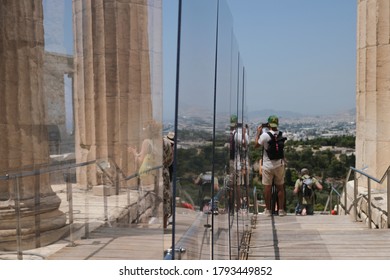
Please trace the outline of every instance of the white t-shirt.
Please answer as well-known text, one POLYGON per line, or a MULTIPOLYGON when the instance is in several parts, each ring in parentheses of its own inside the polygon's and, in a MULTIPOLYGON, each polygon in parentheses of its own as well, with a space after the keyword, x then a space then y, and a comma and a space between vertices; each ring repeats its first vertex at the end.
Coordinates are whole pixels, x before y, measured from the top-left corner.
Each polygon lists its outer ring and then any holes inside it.
POLYGON ((238 127, 234 132, 234 140, 237 146, 234 148, 236 148, 235 157, 235 163, 234 163, 237 169, 237 170, 241 170, 241 165, 244 163, 241 161, 245 160, 246 167, 249 168, 249 162, 248 158, 242 159, 240 154, 239 149, 241 149, 247 146, 249 142, 249 136, 247 132, 243 135, 245 136, 243 138, 242 131, 242 127, 238 127), (245 140, 245 144, 244 146, 244 142, 245 140))
MULTIPOLYGON (((267 132, 263 132, 260 136, 257 143, 264 147, 263 160, 263 169, 270 170, 278 167, 282 165, 284 165, 284 159, 280 159, 270 160, 266 151, 264 151, 268 149, 269 145, 268 143, 271 139, 267 132)), ((274 134, 274 135, 279 133, 279 131, 276 131, 270 130, 268 131, 274 134)), ((286 137, 286 136, 284 132, 281 136, 286 137)))
POLYGON ((249 141, 249 137, 247 131, 245 134, 243 139, 242 132, 242 128, 240 127, 235 131, 234 136, 235 143, 237 143, 241 146, 243 143, 244 145, 243 140, 245 140, 245 144, 248 145, 249 141))

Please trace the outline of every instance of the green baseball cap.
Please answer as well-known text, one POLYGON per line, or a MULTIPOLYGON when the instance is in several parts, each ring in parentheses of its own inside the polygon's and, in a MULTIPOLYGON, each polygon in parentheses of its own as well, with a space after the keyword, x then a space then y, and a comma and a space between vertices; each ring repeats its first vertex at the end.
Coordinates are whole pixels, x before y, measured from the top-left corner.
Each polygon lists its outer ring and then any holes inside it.
POLYGON ((233 123, 237 123, 238 119, 237 115, 233 114, 232 114, 230 118, 230 122, 233 123))
POLYGON ((270 127, 277 128, 278 126, 278 117, 274 115, 270 115, 272 116, 269 116, 268 121, 270 127))

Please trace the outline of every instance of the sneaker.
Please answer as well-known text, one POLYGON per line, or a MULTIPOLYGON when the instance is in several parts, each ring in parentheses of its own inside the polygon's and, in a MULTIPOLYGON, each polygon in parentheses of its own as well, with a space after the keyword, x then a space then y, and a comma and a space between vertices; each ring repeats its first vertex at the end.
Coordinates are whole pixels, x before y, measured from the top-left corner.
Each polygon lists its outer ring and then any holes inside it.
POLYGON ((267 217, 270 217, 271 215, 271 214, 270 210, 266 210, 268 209, 264 210, 263 214, 267 217))
POLYGON ((286 216, 286 212, 283 210, 279 210, 279 216, 286 216))

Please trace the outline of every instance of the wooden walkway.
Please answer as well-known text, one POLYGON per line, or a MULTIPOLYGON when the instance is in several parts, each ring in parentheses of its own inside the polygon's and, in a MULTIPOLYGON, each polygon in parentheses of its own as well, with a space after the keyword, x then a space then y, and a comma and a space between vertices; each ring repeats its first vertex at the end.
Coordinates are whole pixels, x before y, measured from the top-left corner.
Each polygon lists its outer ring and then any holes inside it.
MULTIPOLYGON (((57 251, 46 258, 52 260, 143 260, 162 260, 164 257, 164 250, 171 248, 172 240, 172 227, 170 226, 167 230, 163 230, 161 224, 119 224, 102 226, 96 229, 91 232, 88 239, 76 240, 74 246, 66 246, 57 251)), ((180 238, 186 232, 194 218, 189 219, 188 215, 195 215, 195 213, 188 212, 187 215, 178 215, 178 224, 176 227, 176 239, 180 238)))
MULTIPOLYGON (((325 215, 303 216, 288 215, 283 217, 266 217, 262 214, 254 215, 248 215, 254 223, 251 228, 249 223, 250 236, 247 256, 247 260, 390 260, 390 229, 369 229, 363 222, 354 222, 351 217, 342 215, 338 216, 325 215)), ((62 244, 53 245, 54 249, 47 247, 46 252, 37 251, 44 259, 61 260, 143 260, 151 259, 158 260, 163 259, 163 251, 170 248, 172 239, 171 229, 164 232, 159 224, 141 225, 117 224, 112 226, 108 225, 99 227, 92 231, 88 239, 76 239, 74 246, 69 246, 69 240, 63 240, 62 244)), ((188 230, 194 220, 194 216, 189 219, 188 214, 178 216, 176 231, 176 245, 184 236, 186 252, 182 259, 210 259, 209 251, 210 235, 203 225, 206 217, 200 216, 199 223, 200 231, 194 235, 189 234, 188 230), (199 247, 204 247, 200 252, 199 247)), ((229 259, 225 242, 227 233, 221 228, 220 239, 215 240, 215 259, 229 259)), ((232 237, 232 252, 237 253, 237 237, 232 237)), ((217 219, 224 218, 220 214, 217 219)), ((30 258, 27 253, 24 258, 30 258)))
POLYGON ((325 215, 303 216, 288 215, 283 217, 274 216, 269 218, 259 213, 256 218, 256 225, 253 226, 249 249, 248 260, 358 260, 376 260, 381 259, 386 260, 390 259, 390 229, 368 229, 366 225, 361 222, 354 222, 351 217, 342 215, 338 216, 325 215))

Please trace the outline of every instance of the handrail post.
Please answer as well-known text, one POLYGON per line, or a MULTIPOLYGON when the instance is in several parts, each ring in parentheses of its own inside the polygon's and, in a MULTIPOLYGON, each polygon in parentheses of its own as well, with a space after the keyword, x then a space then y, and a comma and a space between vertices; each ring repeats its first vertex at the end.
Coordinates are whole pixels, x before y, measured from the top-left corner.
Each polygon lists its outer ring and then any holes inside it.
POLYGON ((370 230, 372 228, 371 217, 372 219, 371 210, 371 183, 370 178, 367 178, 368 194, 368 212, 369 226, 370 230))
POLYGON ((21 233, 22 235, 21 224, 21 219, 20 214, 21 216, 20 205, 20 194, 19 177, 15 177, 15 184, 14 189, 15 195, 14 200, 15 198, 15 206, 16 226, 16 232, 17 252, 17 256, 18 260, 22 260, 23 258, 23 254, 21 246, 22 240, 21 233))
POLYGON ((115 194, 118 195, 119 195, 120 182, 118 181, 120 181, 119 177, 120 179, 119 174, 120 176, 119 172, 119 168, 115 165, 115 194))
POLYGON ((106 190, 106 187, 103 182, 103 199, 104 215, 104 221, 107 222, 108 222, 109 218, 108 220, 108 202, 107 198, 108 194, 106 190))
POLYGON ((390 220, 389 216, 390 206, 390 169, 388 169, 387 172, 387 228, 390 228, 390 220))
POLYGON ((75 244, 73 234, 73 225, 74 221, 73 216, 73 197, 72 188, 70 180, 70 171, 68 170, 65 174, 66 187, 67 191, 67 196, 69 216, 69 221, 70 241, 70 245, 68 246, 75 246, 75 244))
POLYGON ((331 185, 331 190, 329 194, 329 209, 330 213, 332 213, 333 207, 333 189, 331 185))
POLYGON ((348 179, 347 179, 344 186, 344 214, 347 215, 347 208, 348 210, 347 201, 347 191, 348 183, 348 179))
POLYGON ((349 169, 346 179, 344 187, 344 214, 347 215, 348 213, 347 208, 348 210, 347 201, 347 195, 348 181, 350 177, 351 171, 351 169, 349 169))
POLYGON ((35 181, 34 188, 34 208, 35 216, 34 214, 35 226, 35 247, 37 248, 41 247, 41 227, 40 229, 41 221, 41 211, 40 192, 40 176, 38 173, 34 178, 34 183, 35 181))
POLYGON ((88 188, 85 188, 85 196, 84 194, 85 200, 84 198, 85 210, 84 227, 84 238, 87 239, 89 238, 89 201, 88 197, 89 193, 88 192, 88 188))
POLYGON ((354 216, 355 222, 357 222, 357 198, 358 186, 357 175, 355 171, 354 173, 354 191, 353 200, 354 216))
POLYGON ((257 193, 257 189, 255 186, 253 190, 254 200, 254 214, 257 215, 258 213, 258 206, 257 193))

